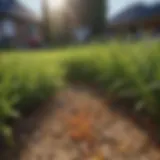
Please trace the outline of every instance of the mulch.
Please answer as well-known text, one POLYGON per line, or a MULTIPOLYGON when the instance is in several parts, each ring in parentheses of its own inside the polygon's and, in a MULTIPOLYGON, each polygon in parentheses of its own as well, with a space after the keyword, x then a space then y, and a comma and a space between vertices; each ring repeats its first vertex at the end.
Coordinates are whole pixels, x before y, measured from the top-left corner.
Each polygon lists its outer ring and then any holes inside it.
POLYGON ((3 149, 3 153, 0 153, 0 159, 3 160, 66 160, 88 160, 92 159, 97 160, 160 160, 160 149, 153 143, 155 135, 151 137, 149 131, 154 131, 154 125, 149 120, 141 118, 140 120, 136 115, 131 113, 125 114, 120 110, 125 109, 125 107, 118 105, 119 109, 114 110, 100 94, 99 96, 89 89, 76 87, 71 87, 56 94, 58 95, 41 107, 31 115, 18 121, 14 128, 14 132, 15 146, 10 149, 3 149), (137 124, 142 121, 145 121, 141 126, 137 124), (145 122, 147 126, 151 123, 149 127, 143 127, 145 122))

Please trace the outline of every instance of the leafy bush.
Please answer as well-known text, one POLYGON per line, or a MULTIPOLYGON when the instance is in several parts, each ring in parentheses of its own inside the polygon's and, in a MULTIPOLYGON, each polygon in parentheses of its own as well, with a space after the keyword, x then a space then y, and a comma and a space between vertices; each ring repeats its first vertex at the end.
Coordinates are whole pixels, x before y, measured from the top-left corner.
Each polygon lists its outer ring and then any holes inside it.
POLYGON ((11 129, 9 128, 8 121, 10 119, 19 117, 21 115, 29 113, 38 107, 40 103, 47 99, 49 96, 54 95, 56 91, 62 84, 62 73, 60 67, 53 61, 45 61, 42 63, 41 59, 38 58, 38 54, 32 61, 24 57, 23 59, 20 55, 17 57, 17 55, 4 55, 1 60, 0 69, 0 134, 4 134, 6 136, 11 136, 11 129), (22 58, 22 59, 18 59, 18 58, 22 58))
POLYGON ((8 119, 18 117, 18 116, 32 111, 40 105, 38 104, 46 99, 51 95, 54 95, 57 89, 65 84, 66 79, 70 82, 79 81, 90 85, 95 85, 105 91, 107 95, 113 95, 119 98, 126 99, 133 99, 135 103, 134 105, 134 109, 143 110, 149 113, 153 118, 159 119, 160 115, 160 99, 159 101, 160 93, 160 54, 159 56, 160 47, 159 42, 143 42, 132 44, 128 43, 124 44, 119 42, 98 44, 94 42, 87 46, 75 46, 64 49, 55 50, 53 55, 53 51, 45 50, 36 52, 33 54, 23 53, 2 54, 0 57, 0 134, 10 135, 11 131, 8 127, 7 123, 8 119))
MULTIPOLYGON (((105 52, 100 52, 99 47, 95 51, 94 49, 92 54, 84 55, 72 57, 72 58, 64 64, 67 69, 67 79, 70 81, 77 81, 89 84, 93 84, 104 89, 108 95, 114 95, 120 98, 129 99, 134 99, 135 103, 134 105, 136 110, 144 110, 148 113, 155 118, 159 118, 160 114, 160 102, 159 98, 160 94, 160 59, 159 50, 160 52, 159 42, 142 42, 140 43, 123 45, 125 44, 112 44, 105 47, 105 52)), ((101 47, 101 51, 104 51, 105 46, 101 47)), ((91 52, 91 50, 88 51, 91 52)))

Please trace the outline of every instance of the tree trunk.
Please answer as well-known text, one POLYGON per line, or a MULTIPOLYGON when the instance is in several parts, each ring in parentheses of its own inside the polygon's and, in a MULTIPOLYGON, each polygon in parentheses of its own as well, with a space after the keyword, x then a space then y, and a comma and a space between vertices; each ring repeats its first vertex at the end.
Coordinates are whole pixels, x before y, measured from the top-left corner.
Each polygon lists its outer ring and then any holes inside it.
POLYGON ((48 42, 48 44, 51 40, 50 23, 50 18, 49 14, 48 1, 46 0, 42 0, 42 10, 43 24, 43 30, 45 42, 48 42))

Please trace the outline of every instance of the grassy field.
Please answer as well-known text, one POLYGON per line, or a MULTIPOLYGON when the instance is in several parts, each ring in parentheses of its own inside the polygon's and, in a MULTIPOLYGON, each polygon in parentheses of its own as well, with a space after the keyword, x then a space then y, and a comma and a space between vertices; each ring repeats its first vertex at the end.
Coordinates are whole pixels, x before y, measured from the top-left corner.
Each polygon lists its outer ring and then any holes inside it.
POLYGON ((134 101, 134 105, 133 109, 140 111, 142 110, 146 112, 157 120, 159 120, 160 114, 160 102, 159 98, 160 94, 160 54, 159 56, 160 48, 160 42, 144 42, 132 44, 118 43, 114 43, 108 43, 100 44, 94 43, 87 46, 79 46, 62 49, 33 51, 17 51, 6 53, 0 55, 0 111, 0 132, 8 136, 10 135, 11 131, 8 127, 8 119, 15 118, 24 113, 32 112, 31 111, 50 96, 55 94, 57 90, 65 86, 68 82, 82 82, 91 85, 95 85, 105 91, 107 96, 114 96, 118 98, 131 99, 134 101))

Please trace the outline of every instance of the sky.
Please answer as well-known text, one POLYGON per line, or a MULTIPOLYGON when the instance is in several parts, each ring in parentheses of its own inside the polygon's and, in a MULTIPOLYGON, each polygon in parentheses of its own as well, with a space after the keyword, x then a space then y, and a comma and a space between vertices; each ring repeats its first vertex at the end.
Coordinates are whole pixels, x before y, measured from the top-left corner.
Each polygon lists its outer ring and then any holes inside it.
MULTIPOLYGON (((109 5, 108 3, 109 7, 108 16, 111 17, 113 16, 122 10, 127 6, 133 3, 139 2, 143 2, 149 4, 156 3, 154 2, 159 2, 160 0, 107 0, 109 1, 109 5)), ((32 9, 39 15, 41 14, 41 6, 40 4, 41 0, 27 0, 29 1, 23 0, 18 0, 20 1, 28 7, 30 7, 32 9)), ((56 0, 52 0, 54 1, 56 0)))

